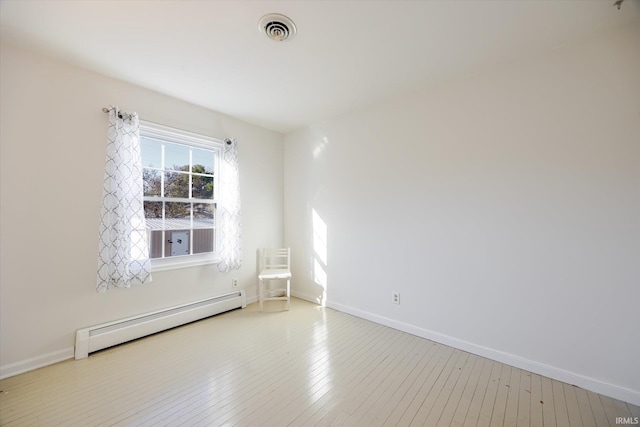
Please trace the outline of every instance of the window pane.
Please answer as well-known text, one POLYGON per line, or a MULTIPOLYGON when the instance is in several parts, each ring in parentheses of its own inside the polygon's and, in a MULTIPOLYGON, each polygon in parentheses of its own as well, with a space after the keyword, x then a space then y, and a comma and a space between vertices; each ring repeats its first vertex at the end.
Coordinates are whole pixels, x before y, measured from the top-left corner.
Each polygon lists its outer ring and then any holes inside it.
POLYGON ((193 162, 192 172, 198 173, 213 174, 214 172, 214 153, 211 151, 196 149, 192 149, 192 164, 193 162))
POLYGON ((188 230, 172 230, 165 232, 166 241, 165 242, 165 257, 174 256, 180 256, 189 255, 190 251, 190 236, 191 232, 188 230))
POLYGON ((193 175, 192 178, 192 197, 202 199, 213 199, 214 182, 214 178, 205 176, 193 175))
POLYGON ((193 253, 200 253, 213 252, 214 248, 213 244, 214 242, 214 229, 194 229, 193 234, 193 253))
POLYGON ((189 173, 165 172, 165 192, 164 197, 189 198, 189 173))
MULTIPOLYGON (((145 125, 141 127, 141 154, 143 170, 143 189, 145 217, 144 237, 149 241, 149 254, 151 258, 172 258, 176 256, 189 256, 195 253, 210 253, 216 250, 215 243, 217 214, 214 199, 217 195, 214 189, 217 157, 220 153, 220 148, 213 139, 210 146, 191 143, 190 139, 180 140, 180 132, 176 130, 173 140, 153 134, 154 127, 145 125)), ((203 141, 209 139, 204 136, 203 141)))
POLYGON ((193 224, 193 228, 212 228, 214 225, 214 205, 212 204, 197 203, 193 205, 193 215, 194 219, 193 224))
POLYGON ((142 166, 145 167, 162 168, 161 159, 161 154, 162 144, 158 141, 141 137, 141 152, 142 166))
POLYGON ((143 182, 144 196, 161 196, 161 175, 159 171, 144 168, 143 171, 143 182))
POLYGON ((154 202, 144 201, 144 204, 145 218, 162 218, 162 202, 154 202))
POLYGON ((188 172, 189 170, 189 148, 181 145, 167 143, 165 146, 165 169, 169 170, 170 169, 188 172))
POLYGON ((144 207, 146 224, 146 228, 150 230, 162 230, 163 226, 162 215, 162 202, 154 202, 144 201, 144 207))
POLYGON ((190 213, 191 203, 167 202, 165 204, 165 229, 191 229, 190 213))
POLYGON ((162 258, 163 235, 163 231, 152 231, 148 233, 149 243, 149 248, 150 258, 162 258))

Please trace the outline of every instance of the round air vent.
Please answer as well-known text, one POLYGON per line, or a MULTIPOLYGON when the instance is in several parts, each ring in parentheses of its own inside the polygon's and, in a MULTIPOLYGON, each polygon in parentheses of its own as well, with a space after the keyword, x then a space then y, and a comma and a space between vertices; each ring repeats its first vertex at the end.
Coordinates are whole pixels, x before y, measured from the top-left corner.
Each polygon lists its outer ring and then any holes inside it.
POLYGON ((261 18, 258 25, 259 30, 264 33, 270 38, 276 41, 283 41, 291 39, 296 33, 296 27, 293 21, 289 18, 280 14, 268 14, 261 18))

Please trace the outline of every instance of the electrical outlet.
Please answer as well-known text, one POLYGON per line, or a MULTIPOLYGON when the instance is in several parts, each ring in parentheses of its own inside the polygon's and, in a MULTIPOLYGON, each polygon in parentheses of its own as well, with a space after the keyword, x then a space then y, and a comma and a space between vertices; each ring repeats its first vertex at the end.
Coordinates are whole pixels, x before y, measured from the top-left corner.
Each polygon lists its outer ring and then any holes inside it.
POLYGON ((234 287, 234 288, 238 286, 238 280, 235 278, 233 278, 232 281, 232 287, 234 287))
POLYGON ((392 303, 400 305, 400 293, 398 292, 393 292, 392 295, 392 303))

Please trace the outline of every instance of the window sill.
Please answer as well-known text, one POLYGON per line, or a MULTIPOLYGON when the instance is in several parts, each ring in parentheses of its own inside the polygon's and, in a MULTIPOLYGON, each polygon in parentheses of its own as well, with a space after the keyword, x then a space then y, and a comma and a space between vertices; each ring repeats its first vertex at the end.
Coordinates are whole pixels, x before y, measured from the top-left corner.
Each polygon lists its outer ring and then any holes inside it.
POLYGON ((155 259, 151 259, 151 271, 154 272, 184 268, 214 264, 221 262, 220 258, 211 254, 205 254, 203 255, 196 255, 155 259))

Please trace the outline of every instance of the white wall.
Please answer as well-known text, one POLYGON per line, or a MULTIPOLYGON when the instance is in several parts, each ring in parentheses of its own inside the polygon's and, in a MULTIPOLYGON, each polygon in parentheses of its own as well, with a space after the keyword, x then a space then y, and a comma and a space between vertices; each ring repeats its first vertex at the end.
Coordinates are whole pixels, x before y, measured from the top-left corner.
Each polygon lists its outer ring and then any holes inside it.
POLYGON ((322 275, 326 274, 327 305, 640 405, 640 127, 640 28, 626 27, 574 46, 562 47, 542 57, 460 80, 342 116, 285 136, 285 243, 293 248, 295 294, 318 302, 323 296, 322 275), (401 305, 391 304, 391 292, 401 292, 401 305), (326 265, 319 259, 325 245, 328 253, 326 265), (313 210, 320 219, 313 226, 313 210))
POLYGON ((247 289, 248 297, 255 298, 256 248, 264 246, 280 246, 283 242, 283 138, 281 134, 265 130, 199 107, 81 69, 3 45, 0 58, 1 202, 0 373, 4 376, 42 364, 72 356, 76 329, 232 291, 231 278, 238 278, 240 287, 247 289), (243 233, 244 264, 242 270, 220 275, 214 265, 154 273, 151 284, 128 290, 112 290, 104 294, 96 294, 97 234, 106 148, 107 115, 100 110, 111 103, 129 111, 137 111, 142 119, 219 138, 236 136, 239 143, 240 179, 243 201, 243 233))

